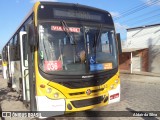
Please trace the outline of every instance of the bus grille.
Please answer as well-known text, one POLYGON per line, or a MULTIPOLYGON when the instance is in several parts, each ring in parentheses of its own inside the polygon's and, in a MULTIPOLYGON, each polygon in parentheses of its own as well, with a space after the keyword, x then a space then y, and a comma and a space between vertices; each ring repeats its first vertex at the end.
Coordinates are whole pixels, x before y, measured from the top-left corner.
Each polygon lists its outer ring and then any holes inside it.
POLYGON ((71 101, 72 105, 76 108, 84 107, 93 105, 100 104, 103 100, 104 99, 103 96, 98 96, 100 97, 97 97, 89 99, 79 100, 75 101, 71 101))
MULTIPOLYGON (((70 96, 80 95, 85 94, 87 93, 83 92, 76 92, 74 93, 69 93, 70 96)), ((99 92, 104 90, 104 88, 100 88, 102 89, 91 90, 91 93, 95 93, 95 94, 99 92)))

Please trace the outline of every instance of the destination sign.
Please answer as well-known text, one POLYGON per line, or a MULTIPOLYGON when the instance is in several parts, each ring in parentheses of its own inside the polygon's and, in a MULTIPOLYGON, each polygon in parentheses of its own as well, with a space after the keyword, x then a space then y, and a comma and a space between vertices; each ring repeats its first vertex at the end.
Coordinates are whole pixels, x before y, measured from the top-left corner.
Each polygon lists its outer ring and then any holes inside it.
POLYGON ((73 10, 59 9, 55 9, 53 10, 54 16, 55 17, 59 17, 63 18, 61 17, 76 19, 74 18, 89 20, 102 21, 102 15, 100 14, 98 14, 94 12, 80 11, 73 10))

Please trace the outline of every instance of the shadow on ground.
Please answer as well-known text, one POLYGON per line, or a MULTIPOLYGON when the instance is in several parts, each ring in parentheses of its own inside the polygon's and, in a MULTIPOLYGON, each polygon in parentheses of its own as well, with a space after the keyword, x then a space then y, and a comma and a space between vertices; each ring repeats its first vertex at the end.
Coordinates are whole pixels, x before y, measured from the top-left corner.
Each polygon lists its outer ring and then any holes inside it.
MULTIPOLYGON (((1 88, 0 91, 0 111, 2 112, 1 102, 7 98, 8 97, 10 96, 6 96, 9 91, 8 92, 7 88, 1 88)), ((5 118, 1 117, 1 120, 5 120, 5 118)))
POLYGON ((7 88, 1 88, 0 91, 0 102, 7 98, 8 97, 10 96, 6 96, 9 91, 7 88))

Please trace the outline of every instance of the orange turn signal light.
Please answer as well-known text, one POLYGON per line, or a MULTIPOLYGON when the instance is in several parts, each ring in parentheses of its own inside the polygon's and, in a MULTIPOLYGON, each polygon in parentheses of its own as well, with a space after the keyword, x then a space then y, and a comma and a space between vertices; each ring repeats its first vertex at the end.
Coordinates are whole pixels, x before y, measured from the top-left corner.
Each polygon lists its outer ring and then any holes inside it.
POLYGON ((45 85, 43 84, 40 85, 41 88, 45 88, 45 85))

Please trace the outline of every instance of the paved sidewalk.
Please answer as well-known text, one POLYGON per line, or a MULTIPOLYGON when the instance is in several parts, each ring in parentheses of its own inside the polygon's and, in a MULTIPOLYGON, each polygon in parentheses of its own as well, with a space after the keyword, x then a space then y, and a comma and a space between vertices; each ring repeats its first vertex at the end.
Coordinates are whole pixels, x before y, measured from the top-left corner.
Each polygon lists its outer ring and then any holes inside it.
POLYGON ((139 75, 147 76, 160 77, 160 73, 153 73, 149 72, 137 71, 133 71, 133 73, 129 72, 131 71, 124 70, 120 70, 120 73, 124 74, 128 74, 139 75))

